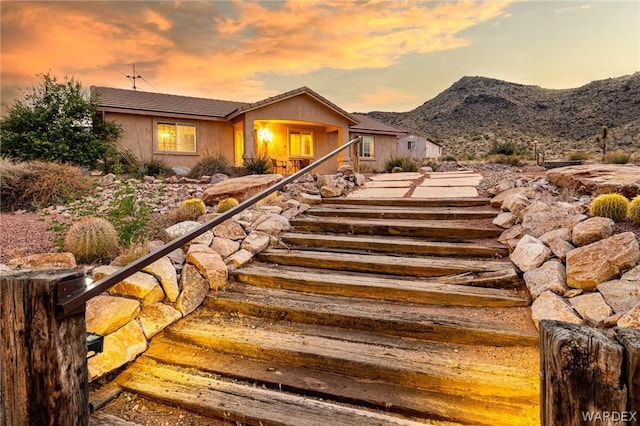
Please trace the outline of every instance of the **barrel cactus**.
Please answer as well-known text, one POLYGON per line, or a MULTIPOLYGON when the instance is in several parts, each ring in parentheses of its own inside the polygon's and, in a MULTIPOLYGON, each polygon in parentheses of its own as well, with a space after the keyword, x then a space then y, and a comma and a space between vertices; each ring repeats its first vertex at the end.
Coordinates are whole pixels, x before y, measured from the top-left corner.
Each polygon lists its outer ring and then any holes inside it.
POLYGON ((590 206, 590 212, 592 216, 606 217, 618 222, 626 220, 629 207, 629 200, 623 195, 615 193, 611 193, 609 194, 602 194, 593 199, 590 206))
POLYGON ((86 263, 109 260, 115 257, 118 253, 119 248, 118 246, 119 236, 114 226, 108 221, 101 218, 91 217, 87 217, 72 225, 67 232, 64 242, 64 246, 65 250, 73 254, 79 262, 86 263))
POLYGON ((221 200, 218 204, 216 210, 217 213, 222 213, 227 211, 237 206, 240 203, 234 198, 228 198, 221 200))
POLYGON ((186 200, 181 203, 178 209, 179 210, 178 214, 182 221, 189 220, 195 220, 206 213, 206 208, 205 204, 201 199, 197 198, 192 198, 186 200))
POLYGON ((640 195, 637 195, 631 202, 630 201, 628 214, 630 219, 636 223, 640 224, 640 195))

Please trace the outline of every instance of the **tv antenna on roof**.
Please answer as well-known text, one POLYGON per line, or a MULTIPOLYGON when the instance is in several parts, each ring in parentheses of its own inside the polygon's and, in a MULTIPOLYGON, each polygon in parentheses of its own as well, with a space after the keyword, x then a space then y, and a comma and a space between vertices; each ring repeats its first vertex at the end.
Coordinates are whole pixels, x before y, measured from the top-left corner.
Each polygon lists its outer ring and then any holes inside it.
POLYGON ((136 79, 140 78, 141 80, 142 78, 143 77, 136 73, 135 66, 135 64, 132 64, 133 72, 132 76, 128 75, 126 75, 127 78, 131 80, 132 80, 133 85, 133 89, 135 92, 136 88, 136 79))

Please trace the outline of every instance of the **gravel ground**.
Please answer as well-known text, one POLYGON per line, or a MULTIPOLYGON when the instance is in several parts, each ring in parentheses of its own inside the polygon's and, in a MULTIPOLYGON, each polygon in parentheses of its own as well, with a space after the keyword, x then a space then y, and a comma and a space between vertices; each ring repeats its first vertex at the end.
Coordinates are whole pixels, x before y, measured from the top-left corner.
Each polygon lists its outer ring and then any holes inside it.
POLYGON ((6 263, 11 258, 55 251, 53 241, 53 233, 47 231, 47 224, 42 220, 38 214, 26 213, 19 214, 9 213, 2 213, 0 216, 0 263, 6 263))

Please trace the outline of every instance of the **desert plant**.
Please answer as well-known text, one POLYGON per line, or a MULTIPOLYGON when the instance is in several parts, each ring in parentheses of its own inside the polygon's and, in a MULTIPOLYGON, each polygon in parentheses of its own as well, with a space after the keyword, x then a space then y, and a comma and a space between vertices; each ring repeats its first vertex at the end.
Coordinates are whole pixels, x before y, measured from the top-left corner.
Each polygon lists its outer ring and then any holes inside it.
POLYGON ((600 135, 596 137, 596 141, 599 147, 601 148, 603 157, 604 159, 607 153, 607 148, 606 141, 608 134, 608 130, 607 126, 602 126, 601 130, 600 135))
POLYGON ((200 160, 191 170, 189 174, 190 178, 198 179, 204 175, 209 176, 218 173, 227 174, 227 175, 231 174, 231 167, 227 159, 221 155, 207 155, 200 160))
POLYGON ((104 219, 95 217, 87 217, 72 225, 69 229, 65 237, 64 244, 64 249, 74 255, 79 262, 86 263, 108 260, 116 256, 118 252, 118 235, 114 226, 108 221, 104 219))
POLYGON ((492 154, 486 157, 486 161, 490 163, 503 164, 514 166, 518 166, 523 164, 522 157, 518 155, 492 154))
POLYGON ((605 154, 604 159, 604 163, 615 164, 625 164, 629 163, 631 157, 629 153, 627 153, 622 150, 617 150, 613 151, 610 151, 605 154))
POLYGON ((218 204, 216 210, 217 213, 222 213, 227 211, 237 206, 240 203, 234 198, 228 198, 221 200, 218 204))
POLYGON ((178 222, 189 220, 194 220, 206 213, 206 205, 201 199, 197 198, 192 198, 186 200, 182 202, 175 212, 176 218, 178 222))
POLYGON ((640 224, 640 194, 632 199, 629 205, 628 213, 628 217, 633 221, 638 224, 640 224))
POLYGON ((247 170, 248 174, 270 174, 272 166, 271 162, 269 158, 262 156, 264 157, 251 158, 245 159, 244 164, 244 168, 247 170))
POLYGON ((629 200, 623 195, 615 193, 611 193, 609 194, 602 194, 593 199, 590 205, 590 212, 592 216, 606 217, 618 222, 626 220, 629 207, 629 200))
POLYGON ((457 158, 454 155, 450 154, 446 154, 440 158, 440 161, 447 162, 457 162, 457 158))
POLYGON ((571 151, 573 152, 569 152, 567 156, 568 160, 573 161, 584 161, 588 159, 589 158, 589 154, 585 152, 581 151, 571 151))
POLYGON ((169 175, 173 172, 168 162, 165 158, 161 157, 154 158, 142 161, 141 167, 136 174, 140 178, 146 176, 161 177, 169 175))
POLYGON ((88 192, 91 187, 90 179, 82 173, 80 168, 67 164, 37 161, 15 163, 3 158, 0 163, 0 188, 1 210, 6 211, 21 209, 33 210, 55 204, 63 204, 79 198, 88 192))
POLYGON ((120 253, 110 264, 114 266, 118 266, 122 267, 127 265, 149 253, 149 249, 148 242, 140 242, 134 243, 125 248, 121 249, 120 253))
POLYGON ((385 162, 385 172, 391 172, 394 167, 399 167, 405 172, 414 172, 418 170, 419 164, 415 160, 408 156, 398 157, 393 156, 385 162))

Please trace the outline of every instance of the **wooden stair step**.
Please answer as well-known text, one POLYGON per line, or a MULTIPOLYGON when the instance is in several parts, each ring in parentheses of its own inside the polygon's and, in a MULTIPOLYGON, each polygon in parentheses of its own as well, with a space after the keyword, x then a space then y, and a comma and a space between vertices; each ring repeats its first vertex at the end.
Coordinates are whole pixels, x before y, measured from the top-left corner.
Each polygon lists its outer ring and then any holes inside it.
POLYGON ((390 219, 438 220, 476 219, 495 218, 499 211, 494 209, 485 208, 479 209, 475 208, 445 207, 407 207, 385 206, 340 205, 319 205, 304 212, 308 215, 317 216, 342 217, 379 218, 390 219))
POLYGON ((283 265, 299 266, 313 268, 354 271, 396 275, 424 277, 460 274, 471 272, 501 272, 513 275, 514 279, 517 280, 517 274, 512 264, 506 261, 473 260, 441 257, 408 257, 371 254, 356 254, 301 250, 269 249, 259 253, 257 259, 283 265))
POLYGON ((269 389, 260 388, 250 384, 236 383, 219 379, 209 374, 184 369, 155 361, 145 356, 137 360, 118 377, 117 381, 124 389, 164 403, 180 406, 206 416, 241 424, 269 425, 326 426, 329 420, 332 424, 401 425, 417 425, 422 423, 381 413, 337 404, 269 389))
POLYGON ((305 231, 325 233, 330 232, 356 234, 405 236, 434 238, 446 240, 465 240, 487 238, 497 238, 505 229, 493 225, 489 219, 469 220, 424 220, 420 221, 405 219, 368 219, 321 217, 305 216, 294 218, 290 222, 296 232, 305 231))
POLYGON ((311 247, 356 250, 390 253, 437 256, 464 257, 507 257, 509 253, 508 248, 504 245, 491 241, 484 244, 431 241, 425 241, 421 239, 383 236, 350 235, 330 234, 317 234, 288 232, 280 235, 280 240, 288 245, 296 247, 311 247))
MULTIPOLYGON (((224 354, 196 346, 174 341, 162 336, 154 338, 144 356, 161 362, 221 375, 227 378, 254 382, 258 386, 346 403, 364 407, 382 410, 406 416, 485 425, 538 424, 538 406, 483 401, 468 397, 462 398, 454 397, 413 387, 404 387, 396 384, 382 383, 354 378, 350 380, 339 374, 313 370, 305 367, 280 364, 268 360, 262 361, 224 354)), ((328 424, 334 423, 328 419, 328 424)))
POLYGON ((527 291, 520 289, 512 289, 476 287, 470 285, 452 284, 424 279, 412 279, 369 275, 360 273, 353 273, 315 269, 253 264, 231 272, 236 281, 257 286, 283 289, 308 293, 341 296, 435 305, 481 307, 518 307, 530 305, 531 299, 527 291))
POLYGON ((345 297, 308 294, 287 290, 259 287, 238 283, 228 285, 227 291, 206 297, 205 306, 215 311, 236 313, 270 319, 363 330, 380 333, 437 341, 498 346, 525 345, 537 345, 538 336, 530 316, 528 308, 493 308, 490 312, 482 308, 447 307, 345 297), (499 319, 507 317, 512 318, 511 323, 499 319), (517 319, 519 324, 513 324, 513 319, 517 319))
POLYGON ((191 315, 165 329, 164 334, 168 338, 234 355, 290 365, 301 366, 348 376, 427 389, 431 391, 462 397, 471 396, 489 400, 536 404, 539 397, 538 352, 536 347, 498 347, 426 341, 306 324, 287 324, 260 319, 221 314, 213 311, 200 310, 198 316, 191 315))
POLYGON ((324 198, 322 204, 358 205, 375 206, 399 206, 422 207, 461 207, 484 206, 490 205, 490 199, 482 197, 446 198, 359 198, 338 197, 334 198, 324 198))

